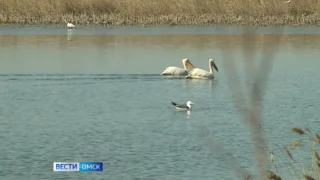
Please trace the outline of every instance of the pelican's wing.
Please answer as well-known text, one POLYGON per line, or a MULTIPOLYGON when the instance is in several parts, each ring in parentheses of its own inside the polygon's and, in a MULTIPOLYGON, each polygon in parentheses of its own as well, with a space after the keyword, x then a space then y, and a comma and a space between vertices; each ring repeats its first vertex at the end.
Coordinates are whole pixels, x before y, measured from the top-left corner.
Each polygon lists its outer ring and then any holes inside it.
POLYGON ((205 70, 197 68, 194 69, 188 73, 189 74, 185 77, 190 78, 196 77, 194 78, 201 77, 207 77, 211 75, 211 73, 205 70))
POLYGON ((188 73, 189 72, 185 70, 185 69, 177 67, 169 66, 171 67, 167 67, 161 74, 162 75, 187 75, 188 73))

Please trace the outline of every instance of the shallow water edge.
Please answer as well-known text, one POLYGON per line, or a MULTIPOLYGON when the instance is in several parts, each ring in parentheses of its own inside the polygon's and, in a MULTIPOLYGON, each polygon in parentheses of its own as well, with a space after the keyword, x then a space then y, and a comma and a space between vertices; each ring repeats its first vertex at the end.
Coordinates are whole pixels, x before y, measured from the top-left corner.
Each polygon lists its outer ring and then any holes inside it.
MULTIPOLYGON (((229 23, 217 23, 195 24, 184 23, 178 24, 172 24, 168 23, 160 24, 155 23, 149 24, 140 23, 134 24, 115 24, 85 23, 73 22, 76 26, 76 28, 189 28, 193 27, 198 28, 207 28, 220 27, 243 28, 262 28, 266 27, 271 28, 285 28, 283 27, 290 28, 318 28, 320 25, 316 23, 312 24, 298 24, 294 23, 282 24, 263 24, 229 23)), ((32 27, 49 28, 66 28, 66 23, 62 22, 52 23, 24 23, 4 22, 0 22, 0 28, 28 28, 32 27)))
POLYGON ((0 26, 0 35, 36 35, 59 34, 63 34, 86 35, 113 34, 129 34, 133 35, 135 34, 140 35, 171 34, 184 35, 188 34, 192 35, 209 34, 320 34, 318 26, 275 26, 259 27, 255 26, 233 25, 216 25, 208 26, 183 25, 169 26, 163 25, 146 27, 136 26, 126 26, 110 27, 98 25, 91 26, 87 25, 87 26, 76 25, 76 29, 67 29, 65 25, 43 25, 39 26, 33 25, 25 25, 21 26, 17 24, 8 24, 0 26))

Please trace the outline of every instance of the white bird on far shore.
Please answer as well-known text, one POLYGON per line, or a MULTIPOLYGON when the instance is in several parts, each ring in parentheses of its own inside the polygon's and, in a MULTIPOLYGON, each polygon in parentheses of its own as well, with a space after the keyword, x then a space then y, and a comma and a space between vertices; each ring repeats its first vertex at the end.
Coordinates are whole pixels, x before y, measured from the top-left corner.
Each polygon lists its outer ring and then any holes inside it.
POLYGON ((71 29, 75 28, 75 24, 74 26, 73 24, 68 22, 67 24, 67 28, 70 29, 71 29))

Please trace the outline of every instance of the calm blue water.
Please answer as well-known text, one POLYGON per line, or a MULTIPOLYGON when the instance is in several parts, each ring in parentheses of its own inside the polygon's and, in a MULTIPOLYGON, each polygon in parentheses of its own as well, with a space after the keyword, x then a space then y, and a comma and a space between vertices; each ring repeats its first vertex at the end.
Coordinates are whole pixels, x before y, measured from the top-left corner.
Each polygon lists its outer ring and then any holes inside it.
MULTIPOLYGON (((77 29, 68 36, 66 29, 34 28, 31 33, 29 28, 11 29, 6 28, 0 29, 1 62, 0 71, 0 138, 1 142, 0 161, 7 166, 0 166, 0 175, 5 179, 136 179, 184 179, 188 180, 217 179, 236 179, 237 175, 232 172, 231 164, 254 172, 255 166, 250 129, 242 120, 240 112, 235 106, 227 77, 230 71, 238 82, 246 83, 243 59, 248 59, 241 54, 246 50, 250 54, 256 53, 254 63, 257 64, 265 51, 272 50, 268 57, 275 53, 263 101, 263 130, 268 143, 279 159, 278 164, 285 168, 281 161, 288 162, 280 148, 301 137, 283 131, 293 127, 307 127, 319 133, 319 122, 320 74, 318 69, 320 65, 318 48, 320 35, 301 35, 286 33, 274 35, 257 34, 244 36, 238 35, 225 35, 204 33, 204 28, 186 28, 180 34, 172 33, 171 29, 119 29, 118 33, 101 33, 107 29, 77 29), (215 80, 189 80, 182 78, 169 78, 158 75, 169 65, 182 66, 181 59, 187 56, 196 67, 208 69, 208 58, 214 56, 219 69, 215 80), (75 172, 53 172, 53 162, 102 161, 104 165, 104 172, 83 173, 75 172), (190 113, 175 111, 170 102, 184 103, 190 99, 195 105, 190 113), (227 62, 235 64, 240 75, 231 70, 227 62), (279 39, 279 49, 275 48, 279 39), (221 146, 226 150, 218 151, 221 146), (232 158, 227 152, 233 153, 232 158), (226 55, 233 55, 233 59, 226 55)), ((302 146, 300 152, 305 159, 305 165, 311 166, 309 143, 302 146)), ((287 169, 283 168, 280 174, 290 179, 287 169)), ((301 165, 297 162, 295 167, 301 171, 301 165)), ((298 151, 291 151, 294 156, 298 156, 298 151)), ((243 84, 243 91, 248 88, 243 84)))

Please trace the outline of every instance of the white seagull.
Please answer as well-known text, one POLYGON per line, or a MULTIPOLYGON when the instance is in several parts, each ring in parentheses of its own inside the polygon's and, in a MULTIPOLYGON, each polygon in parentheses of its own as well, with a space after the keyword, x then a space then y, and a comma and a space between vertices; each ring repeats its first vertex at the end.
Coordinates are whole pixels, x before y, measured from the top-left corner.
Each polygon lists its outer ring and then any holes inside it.
POLYGON ((184 68, 177 67, 171 66, 168 67, 160 74, 166 76, 168 75, 175 76, 185 76, 189 73, 188 72, 187 66, 192 69, 194 69, 195 68, 188 58, 184 58, 182 61, 183 65, 184 68))
POLYGON ((187 111, 191 110, 191 104, 192 106, 193 102, 189 101, 185 104, 187 105, 181 104, 176 104, 175 102, 171 102, 172 105, 176 107, 177 110, 187 111))
POLYGON ((186 78, 193 79, 212 79, 214 78, 214 74, 213 67, 218 73, 218 69, 213 59, 209 59, 209 70, 210 72, 207 71, 199 68, 195 68, 191 71, 190 71, 186 77, 186 78))
POLYGON ((71 29, 75 28, 75 24, 74 26, 73 24, 68 22, 67 24, 67 28, 70 29, 71 29))

